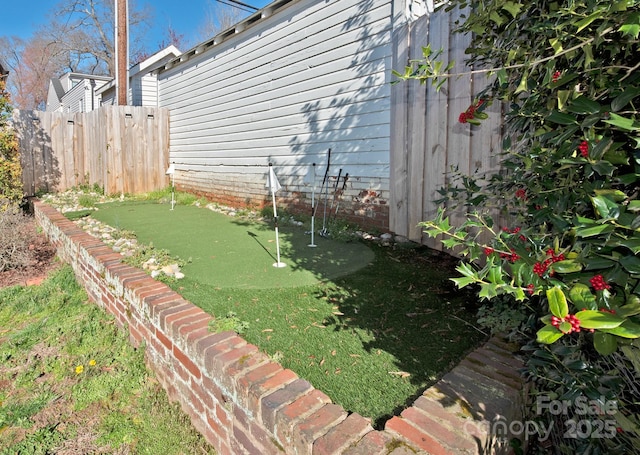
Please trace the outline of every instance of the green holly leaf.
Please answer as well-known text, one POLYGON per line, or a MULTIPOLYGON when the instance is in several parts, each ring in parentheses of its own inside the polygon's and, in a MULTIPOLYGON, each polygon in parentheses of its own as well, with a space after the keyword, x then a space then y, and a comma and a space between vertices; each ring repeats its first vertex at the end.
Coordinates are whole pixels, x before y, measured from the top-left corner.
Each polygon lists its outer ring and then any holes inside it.
POLYGON ((612 100, 611 105, 611 112, 617 112, 623 108, 631 101, 636 97, 640 95, 640 88, 632 87, 628 87, 622 93, 612 100))
POLYGON ((612 329, 621 325, 626 320, 614 314, 592 310, 581 310, 575 316, 580 322, 580 327, 587 329, 612 329))
POLYGON ((604 122, 612 125, 624 130, 631 131, 640 131, 640 127, 634 119, 621 116, 612 112, 611 111, 609 120, 604 120, 604 122))
POLYGON ((611 329, 600 329, 600 331, 621 337, 626 338, 634 339, 640 337, 640 325, 633 322, 628 319, 619 326, 615 328, 611 329))
POLYGON ((597 308, 595 296, 591 292, 589 287, 582 283, 578 283, 572 287, 569 293, 569 298, 576 308, 583 310, 585 309, 594 310, 597 308))
POLYGON ((605 333, 599 331, 599 332, 594 333, 594 346, 598 353, 602 355, 609 355, 617 350, 617 341, 615 337, 609 334, 605 333))
POLYGON ((522 4, 513 2, 511 1, 507 1, 502 5, 502 9, 503 9, 509 12, 513 18, 516 18, 520 12, 523 6, 522 4))
POLYGON ((561 319, 567 316, 569 312, 568 305, 565 294, 559 286, 554 286, 556 287, 551 288, 546 291, 546 295, 548 300, 549 308, 552 314, 557 317, 561 319))
POLYGON ((640 13, 636 12, 630 14, 626 23, 619 27, 619 31, 622 33, 630 36, 637 40, 640 33, 640 13))
POLYGON ((590 197, 590 198, 595 209, 599 216, 604 220, 614 220, 618 218, 620 214, 620 210, 619 206, 615 202, 608 198, 603 196, 590 197))
POLYGON ((640 314, 640 302, 636 301, 632 301, 632 302, 627 304, 623 306, 618 309, 617 314, 623 317, 627 318, 635 315, 640 314))
POLYGON ((623 267, 626 271, 632 274, 640 274, 640 258, 634 255, 629 255, 620 257, 619 262, 623 267))
POLYGON ((586 114, 594 114, 599 112, 601 108, 600 104, 586 97, 581 95, 572 101, 567 105, 567 111, 577 114, 585 115, 586 114))
POLYGON ((562 274, 573 273, 578 272, 582 270, 582 265, 574 260, 562 260, 564 261, 559 261, 552 264, 551 268, 556 272, 562 274))
POLYGON ((539 343, 550 344, 556 341, 564 335, 564 333, 554 327, 549 325, 546 325, 538 331, 536 338, 539 343))
POLYGON ((580 228, 576 229, 576 236, 582 238, 595 236, 612 232, 616 229, 612 224, 601 224, 598 225, 580 228))
POLYGON ((557 124, 566 125, 576 124, 577 122, 576 117, 570 114, 563 113, 555 110, 546 118, 550 121, 557 124))

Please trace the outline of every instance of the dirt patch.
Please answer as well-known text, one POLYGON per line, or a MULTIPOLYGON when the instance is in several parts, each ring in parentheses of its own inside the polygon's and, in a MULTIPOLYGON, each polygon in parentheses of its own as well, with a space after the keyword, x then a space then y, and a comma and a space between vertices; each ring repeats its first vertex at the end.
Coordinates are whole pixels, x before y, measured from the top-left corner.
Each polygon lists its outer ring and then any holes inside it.
POLYGON ((33 217, 28 217, 25 222, 24 233, 30 239, 29 246, 29 260, 26 267, 0 272, 0 288, 16 285, 29 285, 41 283, 50 272, 58 267, 60 263, 56 259, 56 251, 43 233, 38 232, 36 221, 33 217))

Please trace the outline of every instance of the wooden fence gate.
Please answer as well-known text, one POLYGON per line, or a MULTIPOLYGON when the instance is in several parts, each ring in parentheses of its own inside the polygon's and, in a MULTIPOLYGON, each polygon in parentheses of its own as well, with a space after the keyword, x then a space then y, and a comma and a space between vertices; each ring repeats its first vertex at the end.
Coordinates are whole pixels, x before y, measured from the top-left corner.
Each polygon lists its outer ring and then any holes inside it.
POLYGON ((138 193, 161 189, 169 183, 165 172, 168 166, 169 134, 169 114, 167 109, 129 106, 105 106, 87 113, 68 114, 55 112, 27 111, 14 111, 13 122, 18 135, 23 171, 24 192, 28 196, 33 196, 40 192, 62 191, 82 184, 97 185, 104 190, 105 194, 138 193))
MULTIPOLYGON (((487 78, 481 74, 469 74, 470 68, 464 65, 465 56, 464 52, 470 41, 468 36, 453 33, 456 20, 460 19, 460 12, 456 10, 449 13, 441 11, 425 16, 395 31, 393 68, 402 71, 411 59, 423 58, 422 47, 430 44, 434 51, 444 49, 440 58, 446 63, 456 61, 452 73, 463 74, 449 79, 438 93, 429 83, 422 85, 417 81, 402 82, 392 87, 390 178, 390 229, 394 232, 436 248, 441 247, 432 240, 425 237, 418 223, 436 216, 438 205, 433 201, 439 197, 438 190, 450 181, 450 171, 455 168, 467 176, 498 170, 498 155, 501 151, 501 138, 502 116, 500 103, 496 102, 486 111, 490 117, 479 126, 459 123, 459 115, 466 110, 473 101, 475 95, 487 85, 487 78)), ((461 211, 451 212, 453 224, 460 224, 466 214, 461 211)))

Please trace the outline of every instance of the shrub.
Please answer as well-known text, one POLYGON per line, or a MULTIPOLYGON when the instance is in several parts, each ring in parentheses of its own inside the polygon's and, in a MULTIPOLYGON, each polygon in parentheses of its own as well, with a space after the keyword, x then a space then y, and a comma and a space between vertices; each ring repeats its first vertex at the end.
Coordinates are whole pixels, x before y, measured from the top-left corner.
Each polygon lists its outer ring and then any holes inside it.
MULTIPOLYGON (((486 176, 484 185, 474 176, 460 176, 453 185, 442 190, 443 199, 468 207, 469 218, 462 226, 453 226, 442 209, 436 218, 423 224, 429 236, 442 236, 444 246, 455 249, 465 259, 457 269, 463 275, 453 279, 459 287, 476 286, 481 299, 509 296, 519 303, 525 321, 519 332, 529 339, 524 351, 528 354, 526 374, 532 383, 531 393, 569 401, 575 409, 581 396, 616 404, 617 412, 604 418, 591 413, 585 417, 590 425, 598 419, 608 424, 603 438, 593 425, 579 437, 561 436, 574 416, 535 409, 536 419, 565 425, 554 427, 558 452, 620 453, 638 446, 640 393, 634 383, 640 375, 640 262, 640 125, 637 106, 640 96, 640 65, 638 43, 640 32, 640 4, 639 0, 533 1, 526 2, 489 0, 482 2, 454 0, 442 7, 464 9, 458 33, 472 33, 469 63, 492 69, 493 83, 475 96, 458 120, 473 129, 486 118, 485 108, 492 103, 503 103, 506 108, 504 150, 501 173, 486 176), (501 227, 493 221, 496 213, 510 225, 501 227)), ((426 46, 423 60, 414 62, 397 76, 443 86, 452 65, 434 61, 439 54, 426 46)), ((500 319, 500 307, 494 307, 496 321, 500 319)))
POLYGON ((9 205, 19 203, 23 197, 22 172, 18 150, 18 143, 14 132, 9 123, 11 115, 11 109, 9 97, 4 80, 0 79, 0 210, 6 210, 9 205))
POLYGON ((28 232, 27 227, 28 219, 15 204, 7 206, 5 210, 0 211, 0 272, 15 269, 23 268, 29 265, 31 257, 29 247, 31 243, 31 237, 28 232))

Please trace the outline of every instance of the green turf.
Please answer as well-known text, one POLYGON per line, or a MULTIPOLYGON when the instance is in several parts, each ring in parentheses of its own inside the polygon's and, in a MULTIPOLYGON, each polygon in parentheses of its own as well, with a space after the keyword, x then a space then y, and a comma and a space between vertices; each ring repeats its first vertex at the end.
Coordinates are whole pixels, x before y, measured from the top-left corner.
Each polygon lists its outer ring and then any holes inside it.
POLYGON ((172 212, 168 205, 149 202, 122 202, 102 205, 92 216, 114 227, 136 232, 138 240, 146 244, 153 243, 154 247, 168 250, 189 262, 183 267, 183 272, 194 281, 214 287, 248 289, 294 287, 314 284, 321 280, 332 279, 355 272, 370 263, 374 256, 370 249, 360 242, 346 243, 316 236, 316 248, 308 247, 310 236, 305 234, 304 228, 290 225, 280 225, 279 232, 281 260, 287 266, 283 268, 273 267, 277 257, 275 232, 272 226, 264 223, 251 222, 193 206, 177 205, 172 212))
POLYGON ((201 208, 181 206, 170 212, 167 204, 106 204, 94 216, 114 226, 134 231, 141 242, 153 244, 185 259, 191 255, 193 261, 184 268, 186 278, 169 284, 184 297, 219 319, 233 312, 246 329, 242 336, 324 392, 346 409, 372 419, 378 429, 388 417, 399 412, 484 338, 472 325, 475 313, 466 307, 475 301, 454 288, 448 278, 453 275, 453 258, 415 244, 399 245, 392 248, 359 242, 347 243, 316 237, 317 249, 308 248, 309 239, 300 228, 282 228, 283 259, 288 265, 286 269, 273 268, 274 234, 270 225, 251 224, 201 208))

